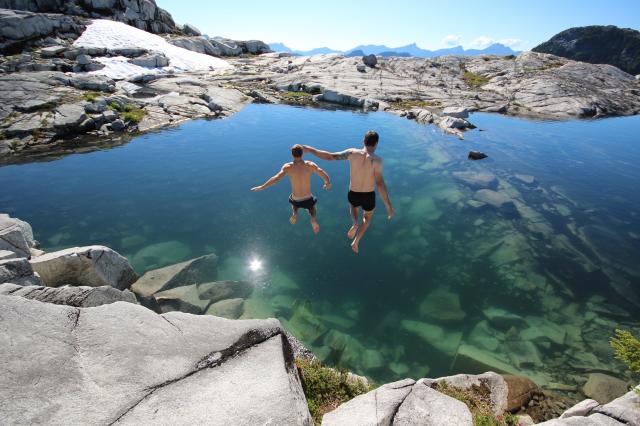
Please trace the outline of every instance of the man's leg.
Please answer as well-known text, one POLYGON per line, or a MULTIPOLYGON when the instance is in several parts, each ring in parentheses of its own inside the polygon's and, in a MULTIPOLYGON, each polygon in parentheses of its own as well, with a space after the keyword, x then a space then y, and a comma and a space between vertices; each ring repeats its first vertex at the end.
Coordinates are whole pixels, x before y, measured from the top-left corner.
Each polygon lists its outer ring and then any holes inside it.
POLYGON ((359 243, 365 233, 371 222, 374 213, 374 209, 370 211, 365 211, 363 217, 362 225, 358 229, 355 237, 351 245, 352 250, 356 253, 360 252, 359 251, 359 243))
POLYGON ((314 206, 309 209, 310 219, 311 225, 314 232, 315 234, 319 233, 320 227, 317 221, 316 216, 317 212, 315 204, 314 206))
POLYGON ((298 207, 292 205, 292 214, 289 220, 292 225, 296 223, 297 219, 297 217, 298 207))
POLYGON ((354 207, 353 205, 349 204, 349 208, 350 216, 352 220, 352 225, 350 229, 348 231, 347 235, 349 239, 353 239, 358 229, 359 209, 358 207, 354 207))

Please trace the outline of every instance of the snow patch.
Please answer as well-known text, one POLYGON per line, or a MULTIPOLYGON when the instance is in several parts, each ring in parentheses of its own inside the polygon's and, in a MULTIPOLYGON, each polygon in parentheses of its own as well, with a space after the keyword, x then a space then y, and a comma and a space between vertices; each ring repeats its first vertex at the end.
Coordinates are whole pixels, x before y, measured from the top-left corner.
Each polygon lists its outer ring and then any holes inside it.
POLYGON ((74 43, 76 47, 115 49, 124 48, 140 48, 164 54, 169 58, 169 66, 161 68, 147 68, 128 63, 128 58, 122 57, 113 57, 93 58, 97 61, 104 64, 105 68, 90 73, 104 75, 114 79, 123 79, 142 74, 154 74, 160 72, 181 72, 201 70, 213 70, 232 67, 229 63, 221 59, 188 50, 171 44, 159 36, 119 22, 109 20, 97 19, 92 22, 74 43))

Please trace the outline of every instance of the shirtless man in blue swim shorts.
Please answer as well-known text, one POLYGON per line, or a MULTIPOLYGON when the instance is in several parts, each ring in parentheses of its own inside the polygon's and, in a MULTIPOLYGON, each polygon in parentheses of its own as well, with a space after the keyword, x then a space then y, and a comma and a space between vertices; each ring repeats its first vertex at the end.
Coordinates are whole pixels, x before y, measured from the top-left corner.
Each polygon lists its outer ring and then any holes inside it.
POLYGON ((377 188, 387 211, 387 215, 390 220, 394 213, 382 172, 383 168, 383 159, 374 153, 378 144, 379 136, 375 131, 370 131, 365 134, 362 148, 352 148, 333 153, 316 149, 310 146, 304 146, 304 151, 311 153, 324 160, 348 160, 350 167, 350 183, 348 197, 352 225, 346 234, 352 240, 351 247, 354 252, 359 253, 359 243, 371 222, 376 204, 375 189, 377 188), (359 220, 360 207, 364 211, 361 224, 359 220))
POLYGON ((318 233, 320 228, 316 218, 316 207, 317 199, 313 195, 311 191, 311 177, 313 173, 318 174, 324 181, 323 189, 329 190, 331 186, 330 179, 326 172, 313 162, 303 160, 303 147, 297 144, 292 147, 291 151, 294 161, 284 164, 279 172, 268 180, 262 185, 252 188, 251 191, 259 191, 273 185, 288 175, 291 185, 291 194, 289 197, 289 202, 292 206, 293 211, 290 220, 290 224, 295 224, 297 220, 298 208, 309 210, 310 220, 314 233, 318 233))

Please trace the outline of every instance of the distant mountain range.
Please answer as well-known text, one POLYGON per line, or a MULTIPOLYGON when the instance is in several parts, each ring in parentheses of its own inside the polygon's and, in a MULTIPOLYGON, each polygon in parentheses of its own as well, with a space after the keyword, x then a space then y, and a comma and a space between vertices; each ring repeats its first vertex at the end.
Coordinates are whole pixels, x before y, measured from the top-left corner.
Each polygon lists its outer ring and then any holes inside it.
POLYGON ((461 46, 457 46, 449 48, 439 49, 433 51, 419 48, 415 43, 403 46, 393 48, 383 45, 360 45, 346 51, 342 51, 331 49, 327 47, 317 48, 305 51, 291 49, 282 43, 269 43, 270 48, 276 52, 288 52, 296 55, 307 56, 321 54, 335 53, 350 56, 358 56, 372 54, 380 56, 410 56, 427 58, 439 56, 452 55, 459 55, 474 56, 486 54, 495 55, 514 55, 520 53, 500 43, 495 43, 484 49, 465 49, 461 46))

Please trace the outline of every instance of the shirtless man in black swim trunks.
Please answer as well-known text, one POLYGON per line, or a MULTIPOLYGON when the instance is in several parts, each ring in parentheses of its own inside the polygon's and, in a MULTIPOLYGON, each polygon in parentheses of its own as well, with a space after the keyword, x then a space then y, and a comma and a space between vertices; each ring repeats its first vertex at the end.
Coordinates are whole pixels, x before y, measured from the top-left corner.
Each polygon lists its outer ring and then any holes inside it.
POLYGON ((298 208, 308 209, 310 215, 310 219, 313 231, 317 234, 320 228, 316 218, 317 211, 315 206, 318 201, 311 192, 311 177, 313 173, 318 174, 324 181, 323 189, 329 190, 331 186, 330 179, 327 173, 314 163, 310 161, 302 161, 303 149, 301 145, 297 144, 292 147, 291 151, 294 161, 284 164, 279 172, 262 185, 252 188, 251 191, 260 191, 276 183, 286 176, 288 176, 291 184, 292 192, 289 198, 289 202, 292 206, 293 211, 290 220, 290 224, 295 224, 297 220, 298 208))
POLYGON ((352 148, 339 152, 332 153, 320 150, 310 146, 304 146, 304 151, 311 153, 325 160, 349 160, 350 168, 350 184, 348 196, 352 225, 348 231, 347 236, 352 240, 351 249, 358 254, 360 242, 371 222, 375 207, 375 188, 377 187, 388 214, 389 219, 393 218, 394 212, 382 174, 383 166, 382 158, 374 154, 380 136, 375 131, 368 131, 364 137, 364 145, 362 149, 352 148), (362 223, 359 223, 359 213, 361 207, 364 211, 362 223))

